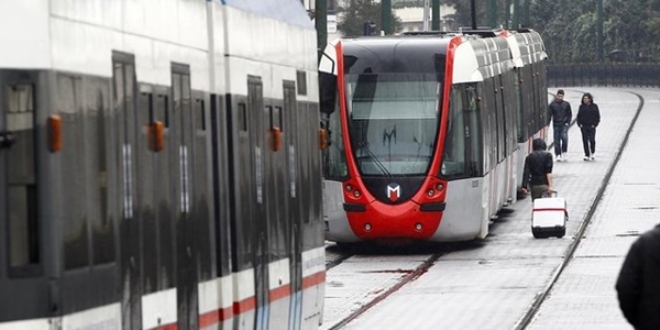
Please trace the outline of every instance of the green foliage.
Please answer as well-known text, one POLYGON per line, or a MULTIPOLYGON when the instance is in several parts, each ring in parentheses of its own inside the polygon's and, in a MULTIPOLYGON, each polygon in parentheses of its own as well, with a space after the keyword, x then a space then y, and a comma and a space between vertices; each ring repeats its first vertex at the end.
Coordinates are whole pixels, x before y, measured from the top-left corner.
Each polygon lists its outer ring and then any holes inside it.
MULTIPOLYGON (((550 63, 595 63, 598 59, 598 28, 597 1, 603 1, 604 16, 603 21, 603 53, 606 61, 613 61, 607 55, 616 50, 620 50, 626 55, 619 59, 630 63, 647 61, 660 62, 660 0, 499 0, 494 0, 496 4, 496 26, 510 26, 514 19, 513 13, 509 13, 509 22, 506 21, 507 3, 512 11, 513 4, 518 1, 522 20, 525 2, 530 2, 529 25, 542 34, 550 63)), ((338 28, 345 36, 361 36, 364 21, 372 21, 376 23, 378 32, 382 29, 380 3, 373 0, 351 0, 349 5, 343 9, 343 17, 338 23, 338 28)), ((456 26, 471 26, 471 0, 442 0, 443 5, 453 5, 457 10, 453 18, 456 26)), ((476 0, 477 25, 486 25, 486 11, 489 0, 476 0)), ((394 2, 393 6, 423 6, 423 0, 406 0, 394 2)), ((401 20, 393 14, 393 26, 395 31, 401 31, 401 20)))
MULTIPOLYGON (((542 34, 550 63, 593 63, 598 60, 597 47, 598 20, 597 11, 597 0, 518 0, 522 20, 525 2, 530 1, 530 26, 542 34)), ((603 49, 605 60, 609 61, 607 54, 615 50, 625 50, 625 62, 660 61, 660 0, 602 0, 604 12, 603 23, 603 49)), ((458 26, 471 26, 471 0, 442 0, 443 4, 454 5, 457 11, 454 18, 458 26)), ((506 26, 506 5, 510 4, 511 11, 516 0, 496 0, 496 10, 497 25, 506 26)), ((477 25, 486 25, 486 13, 488 0, 475 0, 477 7, 477 25)), ((509 23, 513 23, 514 15, 510 12, 509 23)))
MULTIPOLYGON (((471 0, 442 0, 442 3, 446 5, 453 5, 457 12, 452 16, 457 26, 472 26, 471 7, 471 0)), ((495 0, 496 4, 496 25, 492 28, 496 28, 501 26, 506 27, 513 23, 514 16, 511 14, 509 18, 509 25, 506 21, 506 8, 509 3, 512 9, 514 0, 495 0)), ((476 10, 476 18, 478 26, 487 26, 486 12, 488 8, 488 2, 492 0, 475 0, 476 10)), ((524 0, 519 0, 520 4, 520 10, 522 13, 524 0)))
MULTIPOLYGON (((382 14, 380 2, 377 3, 373 0, 351 0, 349 4, 344 8, 339 8, 341 15, 338 21, 337 26, 338 30, 346 37, 355 37, 363 35, 363 24, 370 21, 376 23, 376 31, 382 31, 382 14)), ((394 32, 401 31, 402 27, 401 19, 392 10, 392 26, 394 32)))
MULTIPOLYGON (((542 34, 549 57, 550 63, 594 63, 598 61, 597 46, 597 26, 598 22, 597 11, 597 0, 574 1, 562 0, 536 0, 532 5, 530 14, 533 27, 542 34)), ((660 32, 660 0, 602 0, 604 9, 603 22, 603 50, 606 62, 614 60, 606 55, 618 49, 625 53, 625 57, 619 59, 628 62, 660 61, 660 47, 659 42, 660 32)))

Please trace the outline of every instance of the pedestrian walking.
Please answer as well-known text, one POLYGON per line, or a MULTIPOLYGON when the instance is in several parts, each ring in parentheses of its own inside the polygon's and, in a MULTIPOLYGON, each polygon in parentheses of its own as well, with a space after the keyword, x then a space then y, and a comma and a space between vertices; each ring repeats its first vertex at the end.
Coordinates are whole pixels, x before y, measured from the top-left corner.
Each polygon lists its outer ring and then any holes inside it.
POLYGON ((555 100, 548 106, 548 123, 549 125, 551 120, 553 124, 554 140, 554 150, 557 161, 567 160, 566 155, 568 148, 568 131, 572 118, 572 111, 570 103, 564 100, 564 91, 560 89, 556 92, 555 100))
POLYGON ((543 197, 544 193, 551 194, 553 190, 553 182, 552 177, 553 161, 551 153, 546 151, 547 146, 544 140, 540 138, 533 139, 533 150, 525 159, 522 187, 522 191, 526 193, 531 190, 531 195, 532 201, 537 198, 543 197))
POLYGON ((577 124, 581 129, 584 153, 584 160, 586 161, 595 159, 594 155, 596 143, 595 139, 596 129, 600 121, 600 115, 598 106, 593 101, 593 96, 589 93, 585 93, 582 98, 582 101, 577 114, 577 124))
POLYGON ((655 228, 642 234, 631 246, 621 269, 615 286, 617 291, 620 308, 628 322, 637 330, 655 330, 660 329, 660 224, 655 228))

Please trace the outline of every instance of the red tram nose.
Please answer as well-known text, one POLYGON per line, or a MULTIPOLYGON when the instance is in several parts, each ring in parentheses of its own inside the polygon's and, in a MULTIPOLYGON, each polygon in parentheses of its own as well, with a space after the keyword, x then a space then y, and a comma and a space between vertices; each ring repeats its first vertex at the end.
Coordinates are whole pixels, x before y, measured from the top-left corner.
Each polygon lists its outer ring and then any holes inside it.
POLYGON ((364 240, 398 239, 407 240, 427 240, 433 235, 439 226, 442 216, 442 211, 434 211, 430 212, 422 210, 419 204, 412 202, 408 202, 396 205, 389 205, 375 200, 373 203, 367 204, 364 212, 348 212, 347 214, 351 228, 356 235, 364 240))

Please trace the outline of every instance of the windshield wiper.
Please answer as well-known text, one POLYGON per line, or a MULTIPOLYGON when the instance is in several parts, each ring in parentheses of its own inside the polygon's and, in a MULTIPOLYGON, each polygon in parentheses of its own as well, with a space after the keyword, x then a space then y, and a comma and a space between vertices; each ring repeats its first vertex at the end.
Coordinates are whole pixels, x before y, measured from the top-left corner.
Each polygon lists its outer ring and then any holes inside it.
POLYGON ((377 156, 372 152, 368 146, 368 144, 365 140, 365 142, 358 144, 359 149, 362 150, 366 151, 367 153, 371 159, 386 177, 392 177, 391 173, 390 173, 377 156))

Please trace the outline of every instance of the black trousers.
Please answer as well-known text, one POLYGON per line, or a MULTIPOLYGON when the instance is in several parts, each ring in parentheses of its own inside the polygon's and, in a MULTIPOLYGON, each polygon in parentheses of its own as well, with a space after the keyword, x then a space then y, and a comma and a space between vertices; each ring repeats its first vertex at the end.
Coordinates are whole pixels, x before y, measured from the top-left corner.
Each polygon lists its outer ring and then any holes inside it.
POLYGON ((591 126, 583 126, 581 129, 583 144, 584 153, 586 158, 595 153, 596 140, 595 142, 596 127, 591 126))

